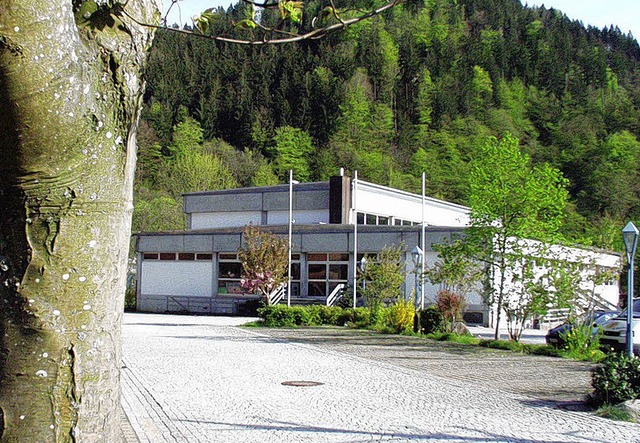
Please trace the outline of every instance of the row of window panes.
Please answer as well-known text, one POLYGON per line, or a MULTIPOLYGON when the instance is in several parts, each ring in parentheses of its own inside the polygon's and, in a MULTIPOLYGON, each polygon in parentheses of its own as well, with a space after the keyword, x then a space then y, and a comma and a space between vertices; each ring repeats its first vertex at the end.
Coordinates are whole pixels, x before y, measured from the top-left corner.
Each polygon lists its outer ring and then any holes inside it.
POLYGON ((349 253, 315 253, 307 255, 308 267, 308 296, 326 297, 338 285, 342 283, 347 283, 348 278, 349 260, 349 253))
MULTIPOLYGON (((240 282, 243 272, 242 264, 239 260, 237 253, 220 253, 218 265, 218 293, 227 293, 238 294, 247 292, 241 286, 240 282)), ((291 268, 292 280, 300 280, 300 254, 292 254, 292 261, 291 268)), ((299 283, 296 285, 292 283, 292 295, 299 295, 299 283)))
POLYGON ((212 260, 214 254, 208 253, 166 253, 143 253, 143 259, 148 260, 153 260, 172 261, 176 260, 183 261, 189 261, 200 260, 204 261, 208 260, 212 260))
POLYGON ((408 226, 419 225, 420 223, 393 217, 357 212, 357 224, 362 225, 385 225, 404 226, 408 226))

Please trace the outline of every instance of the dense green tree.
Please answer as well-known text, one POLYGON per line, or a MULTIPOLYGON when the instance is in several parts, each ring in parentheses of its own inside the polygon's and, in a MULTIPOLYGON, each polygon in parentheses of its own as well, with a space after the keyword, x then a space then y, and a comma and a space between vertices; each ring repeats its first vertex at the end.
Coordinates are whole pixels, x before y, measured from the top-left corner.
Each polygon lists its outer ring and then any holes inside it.
POLYGON ((288 179, 288 170, 293 170, 297 180, 304 181, 309 181, 311 177, 311 159, 314 149, 311 138, 306 132, 296 128, 286 126, 277 128, 273 140, 274 145, 270 149, 274 171, 284 182, 288 179))
POLYGON ((478 149, 476 158, 471 162, 469 176, 470 186, 471 226, 465 241, 472 256, 487 266, 494 281, 494 285, 489 285, 485 295, 490 306, 496 306, 494 323, 497 340, 502 311, 510 315, 508 299, 508 275, 515 269, 520 269, 524 257, 531 254, 532 245, 522 239, 553 241, 558 239, 567 201, 566 181, 560 172, 546 164, 532 166, 529 157, 520 150, 517 139, 507 133, 501 140, 492 137, 478 149))
POLYGON ((590 188, 590 197, 594 202, 601 202, 597 208, 599 214, 608 214, 617 218, 623 219, 640 215, 640 144, 634 135, 626 131, 612 134, 605 140, 600 149, 599 162, 592 170, 590 188))
POLYGON ((158 180, 162 186, 176 201, 180 201, 182 193, 210 190, 216 190, 236 187, 236 183, 227 167, 214 155, 209 154, 196 150, 190 150, 186 152, 178 154, 175 159, 167 163, 159 172, 159 176, 158 180))

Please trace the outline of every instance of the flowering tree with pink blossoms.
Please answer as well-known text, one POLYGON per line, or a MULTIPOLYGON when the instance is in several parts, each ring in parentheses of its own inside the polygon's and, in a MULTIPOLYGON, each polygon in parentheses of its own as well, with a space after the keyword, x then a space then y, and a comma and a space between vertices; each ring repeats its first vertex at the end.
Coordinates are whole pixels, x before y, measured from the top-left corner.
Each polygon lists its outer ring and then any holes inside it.
POLYGON ((278 289, 284 286, 287 280, 288 256, 288 242, 286 238, 282 238, 268 231, 262 230, 252 225, 248 225, 243 232, 243 246, 238 252, 243 268, 243 274, 241 282, 243 288, 249 292, 254 292, 264 296, 266 303, 270 304, 272 294, 278 289))

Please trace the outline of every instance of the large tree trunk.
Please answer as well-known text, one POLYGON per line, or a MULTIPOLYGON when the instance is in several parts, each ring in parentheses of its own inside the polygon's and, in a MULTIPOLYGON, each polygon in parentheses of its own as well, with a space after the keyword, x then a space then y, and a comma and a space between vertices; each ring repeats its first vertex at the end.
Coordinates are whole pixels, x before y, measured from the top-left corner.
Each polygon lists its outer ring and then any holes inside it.
POLYGON ((130 231, 135 153, 135 133, 143 87, 141 74, 153 32, 137 25, 123 11, 149 24, 159 21, 159 0, 119 0, 0 0, 0 442, 44 442, 53 441, 119 442, 120 372, 120 328, 130 231))

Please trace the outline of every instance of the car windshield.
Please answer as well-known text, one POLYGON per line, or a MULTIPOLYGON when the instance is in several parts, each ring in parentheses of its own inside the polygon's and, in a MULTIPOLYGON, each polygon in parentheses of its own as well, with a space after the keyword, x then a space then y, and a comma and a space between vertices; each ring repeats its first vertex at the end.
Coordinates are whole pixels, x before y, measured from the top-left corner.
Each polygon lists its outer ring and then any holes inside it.
POLYGON ((616 311, 612 311, 610 312, 606 312, 598 314, 596 314, 595 318, 593 323, 596 325, 602 325, 614 317, 620 314, 616 311))
MULTIPOLYGON (((640 318, 640 298, 634 300, 633 305, 633 317, 636 318, 640 318)), ((627 309, 624 309, 620 315, 619 314, 619 318, 626 318, 627 316, 627 309)))

